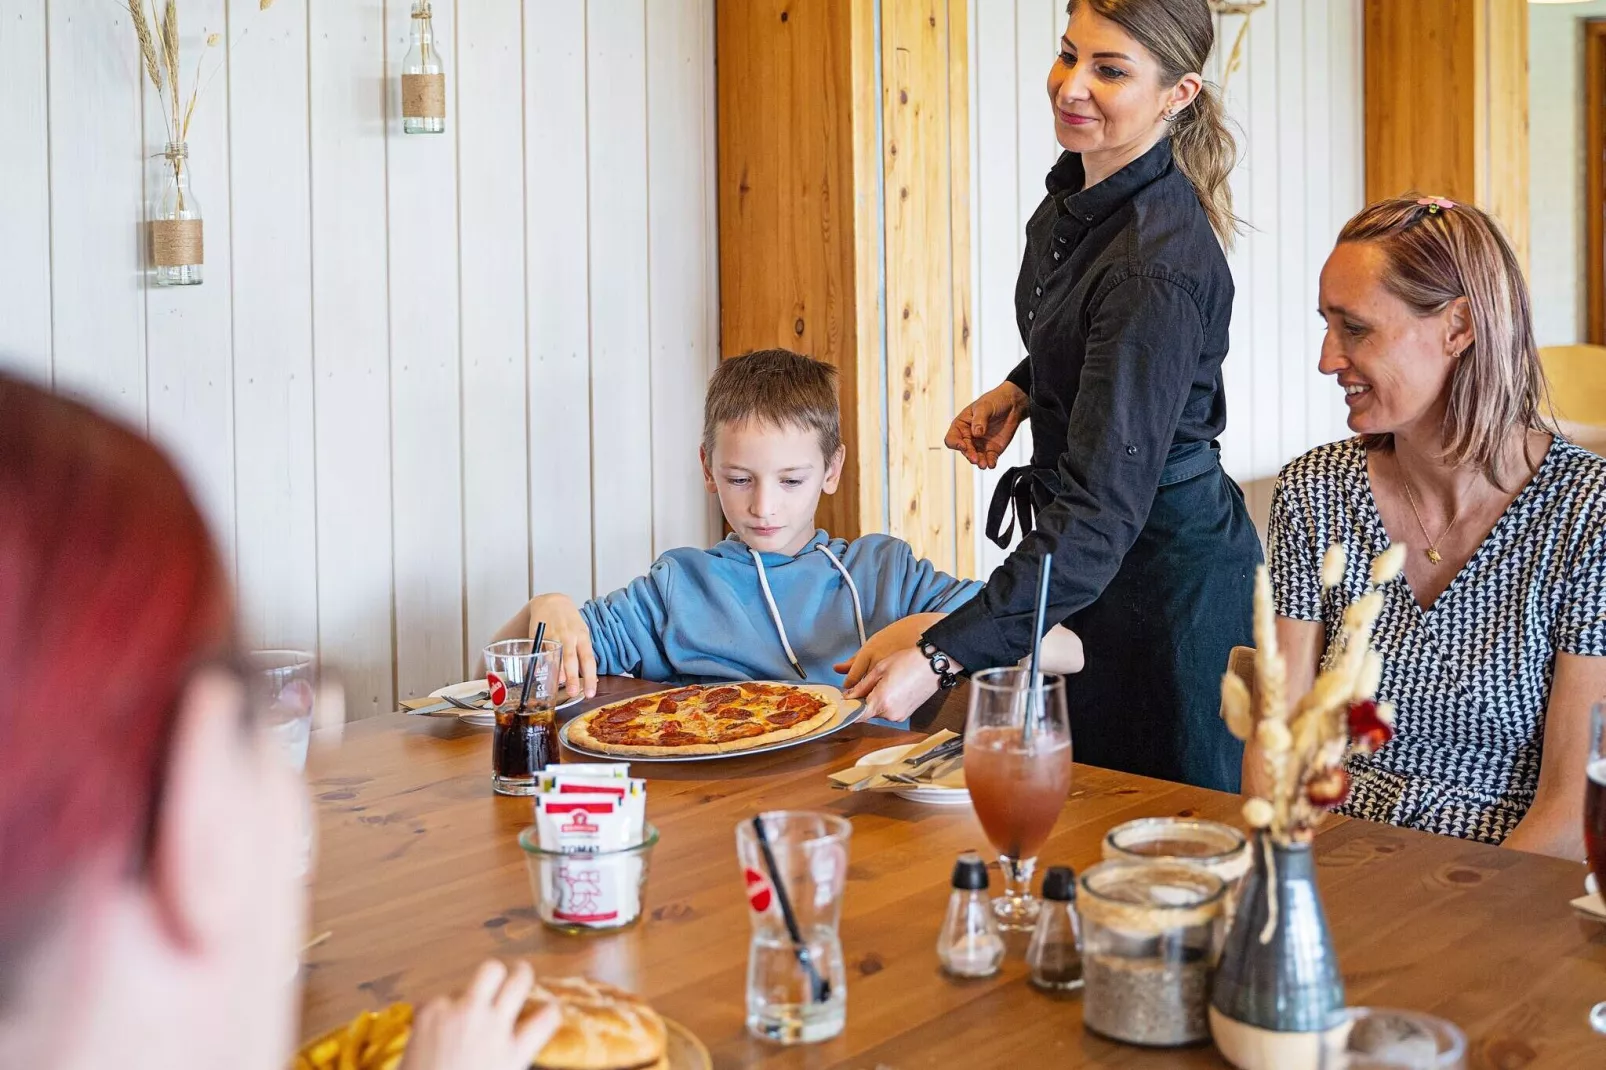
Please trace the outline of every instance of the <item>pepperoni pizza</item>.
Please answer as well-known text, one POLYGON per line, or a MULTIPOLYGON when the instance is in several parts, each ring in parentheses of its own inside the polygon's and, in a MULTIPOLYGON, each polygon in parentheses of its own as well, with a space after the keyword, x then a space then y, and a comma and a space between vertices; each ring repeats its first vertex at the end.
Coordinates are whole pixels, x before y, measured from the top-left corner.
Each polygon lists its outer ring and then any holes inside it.
POLYGON ((763 747, 807 734, 827 724, 836 714, 843 697, 838 689, 823 685, 746 682, 721 685, 688 686, 613 703, 579 716, 566 727, 568 745, 598 754, 644 757, 719 755, 763 747))

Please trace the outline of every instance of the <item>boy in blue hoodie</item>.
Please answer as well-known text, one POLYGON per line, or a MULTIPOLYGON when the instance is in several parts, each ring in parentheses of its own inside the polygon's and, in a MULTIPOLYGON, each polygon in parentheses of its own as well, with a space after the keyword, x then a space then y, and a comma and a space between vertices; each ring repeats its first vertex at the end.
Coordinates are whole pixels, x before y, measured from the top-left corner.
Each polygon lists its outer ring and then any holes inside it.
MULTIPOLYGON (((914 555, 908 543, 884 534, 869 534, 849 543, 814 526, 820 494, 836 491, 844 459, 834 367, 788 351, 766 350, 723 361, 708 384, 700 459, 708 492, 716 494, 732 534, 708 550, 689 547, 668 551, 630 585, 578 607, 562 593, 537 596, 494 638, 529 637, 535 620, 547 622, 546 637, 563 643, 563 683, 570 694, 594 695, 597 675, 629 674, 654 681, 801 680, 840 685, 857 654, 912 645, 931 623, 971 598, 982 584, 950 577, 914 555)), ((1045 640, 1045 664, 1060 672, 1081 667, 1081 643, 1071 632, 1056 627, 1045 640)))

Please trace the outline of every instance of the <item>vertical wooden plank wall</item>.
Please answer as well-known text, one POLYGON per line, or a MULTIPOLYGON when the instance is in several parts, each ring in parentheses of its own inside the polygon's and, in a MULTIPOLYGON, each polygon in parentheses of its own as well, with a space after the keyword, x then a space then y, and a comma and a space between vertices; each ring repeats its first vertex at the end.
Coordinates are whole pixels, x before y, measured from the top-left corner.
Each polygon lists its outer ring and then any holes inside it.
POLYGON ((854 0, 804 5, 779 0, 722 0, 718 4, 722 352, 727 356, 772 345, 799 349, 843 368, 842 401, 849 460, 841 490, 822 510, 821 523, 844 537, 885 528, 950 572, 969 561, 973 506, 969 475, 958 473, 942 442, 957 397, 956 368, 970 389, 969 280, 968 5, 961 0, 918 0, 890 5, 854 0))
POLYGON ((396 121, 387 104, 385 11, 382 4, 317 4, 309 10, 309 71, 311 99, 319 102, 310 122, 310 180, 313 235, 313 348, 317 361, 315 393, 317 555, 319 564, 318 625, 321 647, 341 654, 348 716, 365 716, 394 709, 391 586, 393 571, 388 271, 386 199, 387 121, 396 121))
POLYGON ((523 0, 469 0, 457 6, 457 163, 466 194, 459 199, 463 450, 462 454, 466 661, 473 666, 485 640, 509 617, 509 606, 529 590, 529 483, 527 472, 525 267, 524 130, 521 112, 509 103, 523 99, 523 0))
POLYGON ((698 138, 647 137, 648 211, 647 241, 649 290, 652 517, 653 553, 702 542, 708 523, 707 497, 695 451, 687 446, 701 440, 702 380, 663 370, 695 365, 716 349, 718 327, 711 327, 710 311, 717 309, 718 293, 705 269, 717 250, 711 197, 716 179, 704 147, 713 141, 712 117, 705 108, 687 108, 687 102, 712 101, 715 68, 706 44, 713 19, 713 0, 677 5, 647 3, 646 113, 648 130, 673 129, 677 121, 698 132, 698 138))
POLYGON ((267 646, 314 646, 318 643, 314 389, 313 383, 310 171, 307 1, 285 0, 264 13, 253 0, 229 0, 230 29, 243 43, 232 51, 224 85, 229 105, 229 212, 208 221, 209 231, 220 223, 232 228, 232 327, 236 470, 236 562, 245 632, 267 646))
MULTIPOLYGON (((233 510, 235 476, 232 335, 232 244, 229 228, 215 225, 204 232, 207 283, 198 289, 145 289, 148 414, 149 432, 170 444, 210 516, 219 516, 233 510)), ((206 213, 225 204, 230 190, 230 120, 225 94, 212 92, 197 100, 190 126, 189 165, 197 176, 190 191, 206 213)), ((147 79, 141 81, 145 138, 155 151, 144 161, 147 199, 155 195, 167 171, 157 143, 164 135, 164 110, 170 110, 147 79)), ((204 48, 209 26, 220 31, 226 24, 227 0, 199 0, 184 7, 180 16, 181 57, 194 57, 204 48)), ((231 524, 217 532, 224 551, 232 559, 235 530, 231 524)), ((181 87, 187 95, 193 71, 187 69, 181 87)), ((213 50, 204 58, 221 63, 221 53, 213 50)))
POLYGON ((126 47, 132 34, 128 12, 57 3, 49 6, 49 135, 52 376, 56 385, 101 404, 143 430, 146 423, 146 355, 143 296, 138 282, 144 249, 140 228, 145 142, 139 78, 143 77, 134 52, 126 47), (101 106, 86 108, 78 104, 85 97, 101 101, 101 106))
MULTIPOLYGON (((1224 467, 1246 490, 1252 514, 1263 527, 1276 471, 1299 452, 1346 435, 1343 399, 1331 380, 1315 371, 1322 328, 1313 312, 1319 270, 1342 223, 1364 204, 1361 29, 1363 0, 1276 0, 1251 17, 1242 66, 1230 79, 1226 96, 1241 155, 1232 179, 1236 211, 1249 225, 1228 256, 1237 289, 1225 377, 1229 421, 1221 440, 1224 467)), ((1061 0, 977 0, 972 56, 976 278, 976 391, 995 387, 1024 354, 1014 320, 1013 290, 1026 220, 1044 197, 1043 178, 1059 154, 1044 86, 1066 18, 1061 0)), ((1217 48, 1205 76, 1218 84, 1242 17, 1222 16, 1217 19, 1217 48)), ((985 578, 1006 553, 978 536, 978 572, 985 578)), ((1000 461, 1000 468, 1026 462, 1029 424, 1000 461)), ((976 496, 978 516, 983 516, 998 474, 981 473, 976 496)))
POLYGON ((10 146, 5 167, 0 167, 0 202, 12 207, 0 216, 0 247, 13 253, 0 259, 0 292, 7 294, 7 311, 0 319, 0 364, 48 384, 51 377, 51 228, 47 19, 46 6, 38 0, 0 0, 0 102, 0 144, 10 146))
POLYGON ((841 373, 840 395, 848 460, 838 492, 823 501, 818 521, 834 534, 879 528, 879 510, 862 509, 861 479, 880 465, 881 439, 861 425, 867 416, 880 428, 881 377, 866 377, 874 364, 861 361, 864 352, 880 352, 880 331, 865 335, 857 329, 875 320, 874 291, 863 288, 879 275, 879 261, 869 254, 857 260, 876 206, 872 183, 880 164, 873 123, 855 112, 855 103, 866 90, 874 101, 874 51, 854 45, 874 29, 870 0, 839 0, 802 4, 786 0, 719 0, 716 6, 721 353, 724 357, 769 347, 786 347, 835 365, 841 373), (859 139, 868 133, 875 157, 870 169, 856 169, 859 139))
POLYGON ((1398 195, 1413 189, 1477 204, 1491 211, 1503 224, 1521 260, 1526 264, 1528 239, 1527 50, 1528 15, 1525 0, 1365 0, 1366 193, 1369 201, 1398 195))
POLYGON ((396 72, 407 43, 409 0, 279 1, 262 13, 256 0, 179 0, 186 67, 211 31, 234 42, 229 61, 199 100, 189 154, 206 222, 206 283, 194 288, 158 290, 144 277, 143 204, 159 176, 161 102, 143 84, 127 10, 71 0, 0 0, 0 137, 10 150, 0 174, 6 315, 0 317, 0 366, 98 401, 166 444, 190 479, 239 577, 246 641, 315 645, 343 670, 353 716, 393 708, 394 700, 461 679, 487 633, 537 589, 585 598, 646 569, 655 550, 713 537, 695 463, 702 389, 714 361, 713 0, 435 0, 448 77, 448 130, 438 137, 401 134, 396 72))

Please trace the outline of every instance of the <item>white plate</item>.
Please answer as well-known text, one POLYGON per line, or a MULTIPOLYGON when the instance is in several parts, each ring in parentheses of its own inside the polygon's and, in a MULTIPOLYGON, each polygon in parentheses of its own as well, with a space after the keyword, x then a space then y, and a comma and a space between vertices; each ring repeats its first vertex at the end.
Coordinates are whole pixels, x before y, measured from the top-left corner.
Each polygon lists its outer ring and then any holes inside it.
MULTIPOLYGON (((943 787, 927 786, 894 790, 893 795, 913 801, 937 805, 962 805, 971 802, 968 790, 943 787)), ((855 763, 856 767, 891 763, 900 759, 918 744, 906 744, 886 747, 866 754, 855 763)))
MULTIPOLYGON (((612 755, 595 752, 573 745, 569 739, 569 730, 574 721, 566 722, 559 731, 559 739, 563 745, 575 753, 610 761, 647 762, 694 762, 746 757, 786 749, 822 739, 855 722, 864 709, 864 703, 839 697, 837 714, 830 720, 808 734, 763 747, 721 754, 651 757, 612 755)), ((626 696, 614 701, 623 702, 676 690, 683 684, 646 694, 626 696)), ((790 685, 796 681, 751 681, 757 683, 777 683, 790 685)))
MULTIPOLYGON (((486 689, 486 682, 482 679, 462 682, 437 689, 429 693, 431 697, 445 698, 449 696, 454 698, 465 699, 486 689)), ((494 711, 488 709, 478 712, 459 711, 458 718, 465 723, 485 727, 494 727, 494 711)), ((555 710, 563 710, 581 701, 584 696, 577 696, 557 706, 555 710)))

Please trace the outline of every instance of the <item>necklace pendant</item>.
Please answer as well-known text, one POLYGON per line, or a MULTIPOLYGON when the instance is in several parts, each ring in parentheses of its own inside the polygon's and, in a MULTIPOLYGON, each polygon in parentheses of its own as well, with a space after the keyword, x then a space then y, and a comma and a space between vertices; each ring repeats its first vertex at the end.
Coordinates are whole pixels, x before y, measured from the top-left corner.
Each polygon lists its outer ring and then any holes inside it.
POLYGON ((1425 550, 1425 553, 1430 562, 1436 565, 1442 561, 1442 555, 1435 549, 1430 547, 1425 550))

